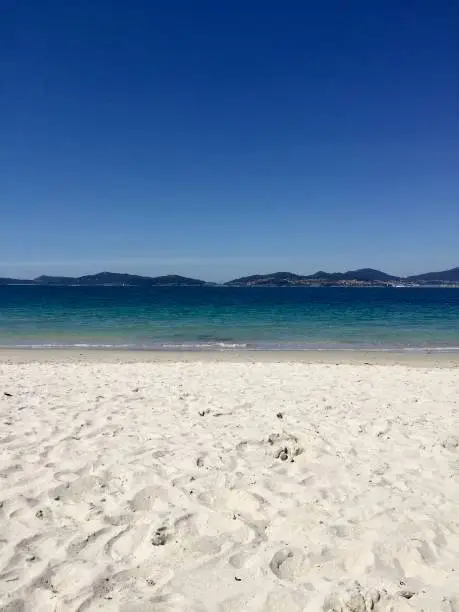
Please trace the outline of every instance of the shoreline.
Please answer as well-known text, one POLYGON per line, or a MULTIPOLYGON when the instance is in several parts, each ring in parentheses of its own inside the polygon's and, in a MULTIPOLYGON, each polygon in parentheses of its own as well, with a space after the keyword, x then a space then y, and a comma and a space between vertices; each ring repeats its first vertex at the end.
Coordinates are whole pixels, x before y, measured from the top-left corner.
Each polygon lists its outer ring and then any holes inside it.
POLYGON ((212 363, 289 363, 349 365, 401 365, 411 367, 430 367, 459 368, 459 351, 431 351, 373 350, 273 350, 266 351, 262 350, 183 350, 112 349, 70 348, 0 348, 0 363, 61 362, 118 363, 172 363, 176 362, 195 363, 199 362, 212 363))

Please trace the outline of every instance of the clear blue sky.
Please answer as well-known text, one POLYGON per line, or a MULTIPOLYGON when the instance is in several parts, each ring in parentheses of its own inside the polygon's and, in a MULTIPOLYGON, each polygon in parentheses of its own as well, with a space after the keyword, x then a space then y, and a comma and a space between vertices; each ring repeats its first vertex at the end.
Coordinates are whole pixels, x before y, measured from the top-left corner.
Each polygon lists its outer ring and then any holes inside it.
POLYGON ((22 277, 44 273, 76 275, 106 270, 147 274, 180 273, 218 281, 246 273, 285 270, 304 273, 372 266, 400 275, 459 266, 459 4, 454 0, 264 1, 171 0, 155 2, 148 0, 2 0, 0 24, 0 275, 22 277))

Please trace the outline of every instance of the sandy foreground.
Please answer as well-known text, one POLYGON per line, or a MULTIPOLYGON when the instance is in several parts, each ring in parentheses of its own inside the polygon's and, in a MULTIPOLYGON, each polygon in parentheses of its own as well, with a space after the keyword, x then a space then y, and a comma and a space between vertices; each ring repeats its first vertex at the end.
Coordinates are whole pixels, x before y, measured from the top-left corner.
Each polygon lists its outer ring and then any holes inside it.
POLYGON ((29 359, 10 352, 0 358, 0 611, 18 611, 233 612, 368 611, 459 611, 459 369, 456 361, 390 365, 377 359, 364 363, 313 363, 252 357, 231 360, 197 356, 191 359, 108 358, 79 355, 29 359))

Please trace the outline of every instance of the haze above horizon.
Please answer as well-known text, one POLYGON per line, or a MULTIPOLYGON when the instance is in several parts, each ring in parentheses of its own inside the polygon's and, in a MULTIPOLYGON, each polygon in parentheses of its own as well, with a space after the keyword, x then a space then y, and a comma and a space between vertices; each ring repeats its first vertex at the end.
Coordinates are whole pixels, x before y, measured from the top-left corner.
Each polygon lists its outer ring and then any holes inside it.
POLYGON ((459 260, 459 147, 459 5, 448 1, 412 3, 402 0, 344 3, 338 1, 265 3, 236 1, 229 3, 174 1, 161 6, 143 0, 64 3, 53 0, 13 2, 5 2, 0 23, 0 64, 2 79, 0 126, 0 277, 32 278, 41 274, 77 276, 109 269, 152 276, 174 273, 220 281, 248 274, 288 270, 304 274, 371 267, 402 276, 456 267, 459 260))

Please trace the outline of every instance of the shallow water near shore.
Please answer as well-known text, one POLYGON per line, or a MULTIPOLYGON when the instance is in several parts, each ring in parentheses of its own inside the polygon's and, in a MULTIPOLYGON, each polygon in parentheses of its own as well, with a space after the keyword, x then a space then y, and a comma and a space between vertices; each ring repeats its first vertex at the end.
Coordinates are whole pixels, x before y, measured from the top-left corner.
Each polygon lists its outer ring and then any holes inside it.
POLYGON ((141 288, 131 287, 68 287, 8 286, 0 288, 0 346, 34 348, 91 348, 220 351, 244 350, 356 350, 459 351, 459 290, 440 288, 248 288, 202 287, 141 288))

